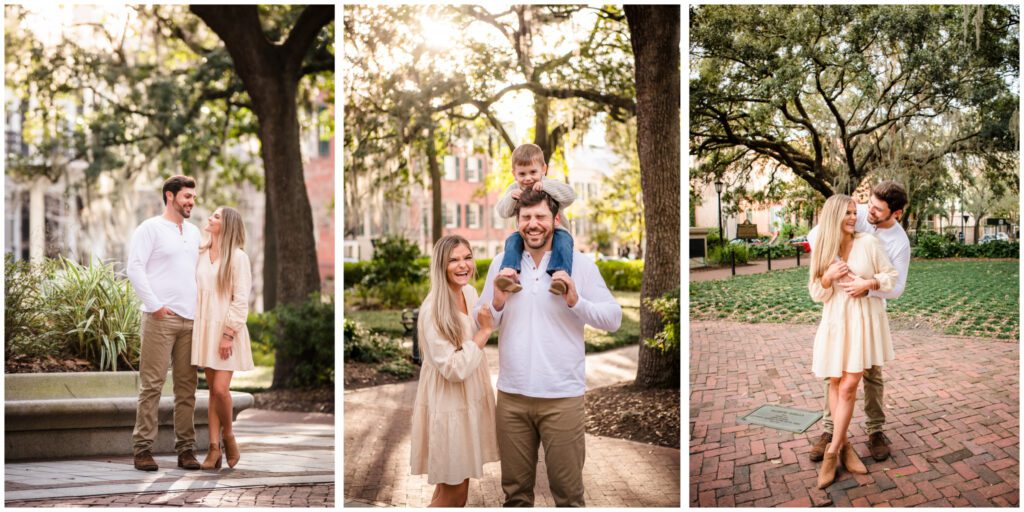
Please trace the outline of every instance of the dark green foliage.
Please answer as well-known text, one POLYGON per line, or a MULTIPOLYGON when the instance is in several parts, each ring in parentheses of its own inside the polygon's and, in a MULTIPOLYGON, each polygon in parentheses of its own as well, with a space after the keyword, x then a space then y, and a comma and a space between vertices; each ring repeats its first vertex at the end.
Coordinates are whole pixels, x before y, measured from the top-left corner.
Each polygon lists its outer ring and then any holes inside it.
POLYGON ((369 272, 372 262, 368 261, 362 261, 358 262, 345 262, 343 268, 344 289, 349 289, 361 283, 366 274, 369 272))
POLYGON ((330 296, 325 302, 318 293, 313 293, 306 302, 300 305, 283 305, 260 315, 251 315, 248 324, 253 344, 262 347, 271 346, 283 359, 296 362, 291 381, 285 385, 292 388, 304 388, 328 386, 333 385, 335 376, 334 359, 334 304, 330 296))
POLYGON ((360 283, 369 287, 376 287, 384 284, 405 281, 414 284, 419 283, 426 275, 422 267, 415 264, 421 256, 419 248, 414 244, 400 237, 387 237, 378 241, 375 246, 374 255, 366 272, 362 277, 360 283))
POLYGON ((747 263, 748 259, 748 251, 746 245, 742 244, 725 244, 724 246, 717 244, 713 246, 709 244, 708 249, 708 254, 706 260, 709 265, 731 265, 733 260, 733 256, 735 256, 735 263, 738 265, 747 263))
POLYGON ((641 291, 644 261, 598 261, 596 264, 606 284, 610 290, 619 291, 641 291))
POLYGON ((786 257, 795 257, 798 249, 794 246, 784 243, 771 245, 765 244, 748 246, 747 249, 750 259, 766 259, 770 253, 772 259, 776 259, 786 257))
POLYGON ((980 244, 961 244, 958 240, 930 231, 919 232, 916 238, 916 244, 912 250, 912 256, 929 259, 958 257, 969 258, 1019 258, 1019 242, 1011 242, 998 240, 980 244))
POLYGON ((344 322, 343 342, 344 350, 343 355, 345 361, 349 361, 369 363, 378 363, 392 360, 400 357, 404 354, 398 341, 385 335, 372 332, 365 328, 360 324, 347 318, 344 322))
POLYGON ((51 278, 55 270, 53 263, 49 261, 39 265, 33 265, 26 261, 14 261, 11 254, 6 253, 5 261, 5 353, 8 358, 18 355, 39 356, 55 354, 60 351, 60 342, 48 332, 46 316, 47 312, 47 298, 43 292, 43 284, 51 278))
POLYGON ((655 338, 645 340, 648 345, 664 352, 679 350, 680 346, 680 290, 676 289, 657 299, 645 299, 644 303, 660 317, 664 329, 657 334, 655 338))

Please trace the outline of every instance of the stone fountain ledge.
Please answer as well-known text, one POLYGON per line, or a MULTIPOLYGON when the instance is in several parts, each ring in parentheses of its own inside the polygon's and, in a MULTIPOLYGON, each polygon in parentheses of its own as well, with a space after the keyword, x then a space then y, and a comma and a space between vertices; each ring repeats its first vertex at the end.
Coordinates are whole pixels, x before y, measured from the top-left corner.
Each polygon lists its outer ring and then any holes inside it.
MULTIPOLYGON (((5 460, 51 459, 105 455, 132 455, 131 435, 135 424, 138 396, 138 372, 97 372, 5 374, 5 460)), ((161 396, 158 413, 159 431, 153 453, 174 453, 172 378, 169 372, 161 396)), ((196 447, 206 447, 209 442, 207 419, 209 395, 207 390, 197 390, 195 416, 196 447)), ((233 417, 253 406, 254 400, 251 394, 232 391, 233 417)))

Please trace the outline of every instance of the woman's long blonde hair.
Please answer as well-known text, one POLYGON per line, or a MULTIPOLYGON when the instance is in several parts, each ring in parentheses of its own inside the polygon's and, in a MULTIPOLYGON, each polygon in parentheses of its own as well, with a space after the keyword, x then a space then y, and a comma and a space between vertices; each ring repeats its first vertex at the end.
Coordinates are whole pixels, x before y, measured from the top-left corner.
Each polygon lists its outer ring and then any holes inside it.
POLYGON ((843 235, 842 227, 843 219, 847 212, 848 205, 853 200, 849 195, 835 194, 827 199, 823 207, 818 223, 819 231, 812 247, 811 255, 810 278, 811 283, 820 278, 838 255, 843 235))
MULTIPOLYGON (((419 322, 432 321, 438 333, 454 345, 457 350, 461 349, 465 334, 463 329, 463 325, 458 316, 459 312, 457 298, 448 281, 447 270, 449 259, 454 249, 460 245, 472 250, 468 241, 463 237, 456 235, 449 235, 441 238, 434 246, 430 266, 430 291, 424 302, 432 304, 429 320, 421 316, 419 322)), ((470 281, 475 277, 476 267, 472 264, 470 272, 470 281)))
MULTIPOLYGON (((244 248, 246 237, 244 224, 238 211, 229 207, 219 207, 221 214, 221 226, 219 236, 219 266, 217 272, 217 293, 231 295, 234 280, 233 269, 233 258, 235 250, 244 248)), ((209 236, 200 247, 201 252, 209 250, 213 242, 213 236, 209 236)))

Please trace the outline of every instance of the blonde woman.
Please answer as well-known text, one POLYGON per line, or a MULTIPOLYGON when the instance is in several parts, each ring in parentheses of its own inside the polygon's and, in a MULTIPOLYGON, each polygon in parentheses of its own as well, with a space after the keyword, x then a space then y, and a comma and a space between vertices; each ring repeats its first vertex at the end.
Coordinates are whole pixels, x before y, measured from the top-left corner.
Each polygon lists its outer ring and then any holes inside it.
POLYGON ((221 468, 224 452, 229 467, 234 467, 240 459, 240 452, 232 430, 232 401, 229 388, 233 372, 250 370, 254 367, 247 328, 248 304, 252 283, 250 261, 243 249, 245 242, 245 230, 240 214, 232 208, 222 207, 214 211, 205 228, 206 239, 201 246, 196 272, 198 292, 197 311, 194 324, 191 360, 193 365, 204 368, 209 391, 209 407, 208 412, 210 447, 201 469, 221 468))
POLYGON ((872 235, 855 232, 857 215, 855 203, 850 196, 837 194, 826 200, 819 224, 820 232, 814 242, 808 287, 813 301, 824 303, 821 321, 814 340, 812 371, 819 378, 830 378, 828 403, 834 424, 833 440, 827 447, 818 478, 818 487, 823 489, 834 481, 840 464, 850 472, 865 474, 867 469, 847 441, 847 431, 852 418, 858 385, 865 369, 882 365, 895 357, 883 300, 875 297, 852 298, 837 284, 851 280, 853 276, 874 280, 873 288, 884 291, 892 288, 898 275, 879 240, 872 235))
POLYGON ((423 360, 412 418, 411 474, 428 474, 428 484, 436 484, 430 507, 464 507, 468 498, 469 478, 481 478, 484 464, 499 460, 495 421, 495 398, 483 349, 494 328, 488 308, 481 310, 478 327, 469 316, 479 295, 471 284, 476 268, 469 242, 459 236, 445 236, 435 244, 430 267, 430 291, 419 310, 418 333, 423 360))

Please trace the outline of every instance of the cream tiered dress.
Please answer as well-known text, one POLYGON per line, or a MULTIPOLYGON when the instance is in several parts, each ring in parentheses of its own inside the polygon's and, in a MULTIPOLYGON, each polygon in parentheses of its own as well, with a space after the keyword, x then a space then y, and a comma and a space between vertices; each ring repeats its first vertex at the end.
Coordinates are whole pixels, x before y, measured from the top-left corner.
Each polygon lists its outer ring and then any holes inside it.
MULTIPOLYGON (((432 299, 427 299, 419 309, 418 332, 422 363, 416 399, 413 407, 411 441, 411 474, 428 474, 428 483, 458 485, 468 478, 479 478, 483 476, 483 464, 499 460, 495 420, 495 399, 485 354, 471 339, 476 330, 475 322, 466 314, 456 313, 463 325, 465 339, 460 350, 438 334, 432 319, 432 299)), ((461 290, 466 299, 468 311, 472 311, 478 297, 475 289, 468 285, 461 290)))
POLYGON ((198 297, 194 322, 192 341, 191 365, 218 370, 242 371, 251 370, 254 366, 246 322, 248 314, 248 302, 252 285, 250 260, 244 251, 236 249, 232 259, 234 283, 230 294, 217 294, 217 273, 220 265, 223 261, 223 256, 215 262, 211 262, 208 249, 200 253, 196 271, 198 297), (220 358, 219 345, 225 325, 235 331, 231 356, 226 359, 220 358))
MULTIPOLYGON (((859 298, 851 298, 834 282, 831 288, 823 288, 818 279, 809 284, 810 295, 814 301, 824 303, 821 321, 814 340, 812 370, 816 377, 841 377, 843 372, 858 373, 875 366, 880 366, 895 358, 884 299, 867 296, 859 298)), ((892 265, 879 240, 870 234, 856 233, 847 262, 850 272, 864 279, 878 279, 880 291, 891 290, 898 276, 898 271, 892 265)))

